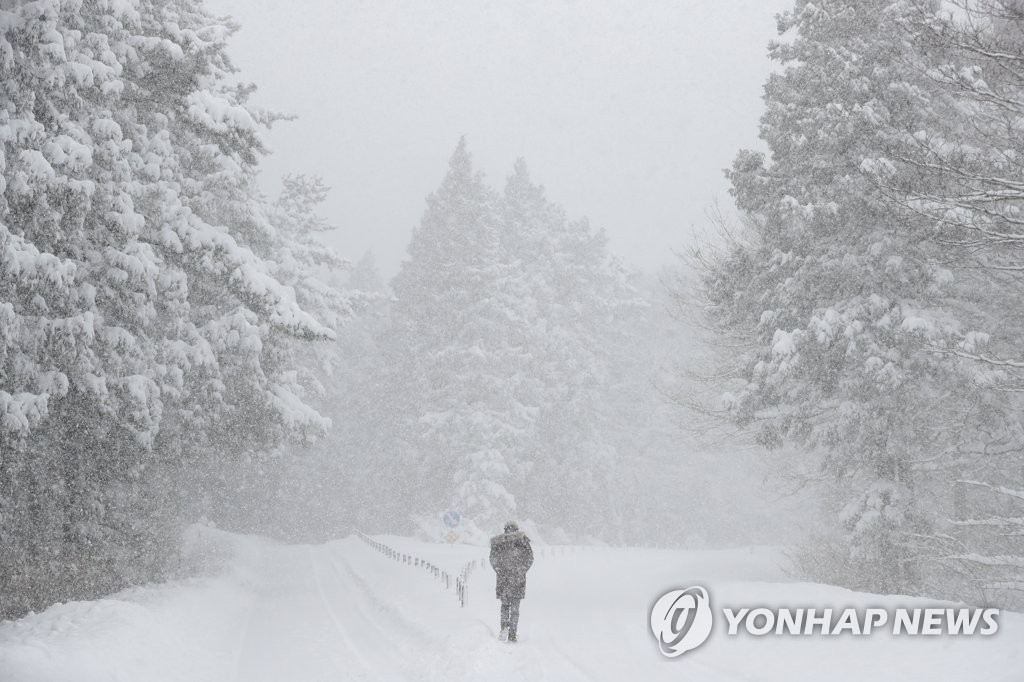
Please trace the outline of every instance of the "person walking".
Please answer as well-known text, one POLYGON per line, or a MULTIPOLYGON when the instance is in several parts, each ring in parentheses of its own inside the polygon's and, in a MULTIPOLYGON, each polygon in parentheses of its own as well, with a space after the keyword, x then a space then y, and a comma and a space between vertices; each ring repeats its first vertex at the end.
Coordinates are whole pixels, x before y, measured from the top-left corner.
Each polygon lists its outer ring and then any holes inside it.
POLYGON ((496 574, 496 598, 501 600, 500 633, 499 638, 503 641, 516 642, 520 603, 525 596, 526 574, 533 562, 534 556, 530 541, 524 532, 520 531, 516 523, 510 521, 505 524, 503 533, 490 539, 490 563, 496 574))

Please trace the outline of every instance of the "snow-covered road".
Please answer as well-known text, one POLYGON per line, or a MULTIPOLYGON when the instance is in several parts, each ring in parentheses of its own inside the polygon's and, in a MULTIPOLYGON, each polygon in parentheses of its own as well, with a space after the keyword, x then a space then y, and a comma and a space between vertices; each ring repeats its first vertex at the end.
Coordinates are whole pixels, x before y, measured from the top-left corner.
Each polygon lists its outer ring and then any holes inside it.
MULTIPOLYGON (((354 680, 822 680, 1024 680, 1024 614, 1002 613, 999 633, 990 637, 894 637, 883 631, 868 637, 729 637, 720 621, 706 645, 675 660, 664 659, 647 629, 649 605, 668 588, 704 584, 718 603, 797 606, 919 606, 925 601, 855 593, 826 586, 785 582, 771 551, 760 549, 698 552, 540 547, 522 608, 519 644, 498 643, 493 577, 487 568, 471 574, 467 608, 429 572, 388 559, 355 537, 316 546, 279 545, 256 539, 222 535, 217 541, 231 545, 233 557, 221 575, 132 590, 103 601, 60 605, 21 620, 0 624, 0 682, 203 682, 298 682, 354 680)), ((381 541, 453 571, 484 554, 481 548, 424 544, 403 538, 383 537, 381 541)))

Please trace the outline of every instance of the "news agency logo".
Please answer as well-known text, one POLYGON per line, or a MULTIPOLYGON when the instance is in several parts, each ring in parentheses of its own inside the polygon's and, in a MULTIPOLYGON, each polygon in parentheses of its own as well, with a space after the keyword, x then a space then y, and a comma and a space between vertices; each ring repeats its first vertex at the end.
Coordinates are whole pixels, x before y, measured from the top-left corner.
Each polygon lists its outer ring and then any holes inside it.
POLYGON ((676 657, 703 644, 711 633, 713 620, 708 593, 703 587, 694 586, 683 590, 673 590, 660 597, 652 608, 650 618, 651 629, 658 641, 661 653, 668 657, 676 657))
MULTIPOLYGON (((801 608, 720 608, 725 621, 724 631, 727 636, 737 636, 742 632, 756 637, 785 635, 802 636, 870 635, 877 630, 892 636, 942 635, 957 636, 991 636, 999 630, 999 608, 943 607, 929 608, 867 608, 863 609, 801 608)), ((701 585, 669 591, 656 601, 650 612, 650 626, 664 656, 674 658, 703 644, 712 632, 713 618, 708 592, 701 585)))

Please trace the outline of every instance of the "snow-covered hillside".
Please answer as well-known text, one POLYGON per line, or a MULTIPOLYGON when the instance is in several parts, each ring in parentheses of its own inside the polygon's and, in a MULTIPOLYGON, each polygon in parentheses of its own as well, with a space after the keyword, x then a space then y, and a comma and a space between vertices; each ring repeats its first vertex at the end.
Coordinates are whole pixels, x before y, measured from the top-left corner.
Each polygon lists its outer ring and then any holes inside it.
MULTIPOLYGON (((855 593, 827 586, 786 582, 771 550, 686 551, 539 546, 523 604, 519 644, 496 641, 497 611, 491 570, 481 567, 470 574, 467 608, 427 570, 389 559, 355 536, 322 545, 281 545, 255 538, 214 534, 215 542, 232 553, 220 575, 133 590, 100 601, 64 604, 18 621, 0 624, 0 678, 5 682, 148 682, 191 681, 288 682, 356 680, 941 680, 1019 680, 1024 678, 1024 614, 1002 613, 999 633, 990 637, 895 637, 880 630, 869 637, 729 637, 720 618, 708 643, 676 660, 662 658, 647 625, 649 605, 668 588, 704 584, 718 603, 791 606, 918 606, 922 600, 855 593)), ((454 573, 469 561, 483 559, 481 548, 425 544, 404 538, 384 537, 376 539, 454 573)))

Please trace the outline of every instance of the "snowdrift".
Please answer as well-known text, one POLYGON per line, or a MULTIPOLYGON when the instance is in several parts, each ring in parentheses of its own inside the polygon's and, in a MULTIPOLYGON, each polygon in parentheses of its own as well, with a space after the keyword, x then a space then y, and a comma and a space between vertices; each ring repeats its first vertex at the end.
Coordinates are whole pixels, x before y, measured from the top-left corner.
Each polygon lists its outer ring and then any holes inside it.
POLYGON ((858 593, 822 585, 785 582, 775 551, 763 548, 699 551, 539 546, 523 604, 518 645, 496 642, 497 616, 492 574, 483 564, 484 548, 423 543, 405 538, 377 536, 372 539, 420 562, 391 559, 357 536, 317 546, 278 544, 204 529, 194 539, 197 556, 223 556, 223 565, 214 575, 130 590, 103 600, 58 605, 20 620, 0 624, 0 682, 214 682, 300 682, 352 680, 857 680, 975 680, 1018 681, 1024 678, 1024 614, 1000 613, 998 634, 987 637, 895 637, 881 629, 868 636, 806 637, 727 635, 725 619, 717 619, 710 639, 700 647, 672 661, 662 656, 648 626, 649 608, 660 595, 673 587, 706 586, 714 603, 756 606, 889 608, 935 606, 926 600, 858 593), (479 568, 467 574, 465 608, 460 606, 453 587, 437 577, 444 571, 456 576, 474 560, 479 568))

